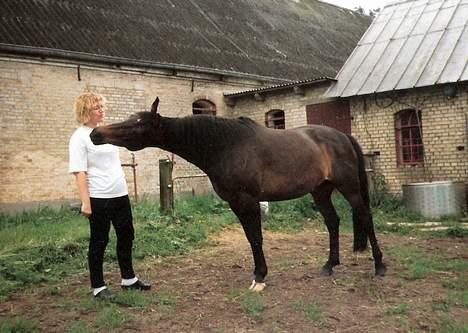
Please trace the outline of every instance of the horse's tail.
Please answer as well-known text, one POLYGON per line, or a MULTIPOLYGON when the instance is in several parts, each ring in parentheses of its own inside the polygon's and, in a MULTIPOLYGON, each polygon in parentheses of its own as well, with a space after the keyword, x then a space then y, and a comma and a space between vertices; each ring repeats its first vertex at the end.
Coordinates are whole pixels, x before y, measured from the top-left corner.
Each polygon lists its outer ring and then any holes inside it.
MULTIPOLYGON (((366 174, 364 157, 361 147, 354 137, 347 135, 357 155, 358 159, 358 174, 360 186, 360 193, 363 200, 366 208, 368 209, 370 215, 370 203, 368 179, 366 174)), ((363 223, 363 221, 353 214, 354 251, 362 251, 367 248, 368 232, 368 226, 363 223)))

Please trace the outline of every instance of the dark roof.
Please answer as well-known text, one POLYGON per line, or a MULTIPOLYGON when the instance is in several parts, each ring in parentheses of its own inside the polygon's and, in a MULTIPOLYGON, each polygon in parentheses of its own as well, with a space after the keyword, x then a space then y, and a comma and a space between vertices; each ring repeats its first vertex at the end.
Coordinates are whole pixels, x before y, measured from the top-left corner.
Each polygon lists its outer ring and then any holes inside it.
POLYGON ((313 77, 334 77, 371 22, 370 18, 349 10, 313 0, 98 0, 5 0, 0 2, 0 52, 41 51, 53 57, 58 49, 57 57, 65 58, 75 55, 91 55, 104 56, 108 60, 124 59, 154 64, 169 65, 173 64, 185 66, 243 73, 292 80, 301 80, 313 77))

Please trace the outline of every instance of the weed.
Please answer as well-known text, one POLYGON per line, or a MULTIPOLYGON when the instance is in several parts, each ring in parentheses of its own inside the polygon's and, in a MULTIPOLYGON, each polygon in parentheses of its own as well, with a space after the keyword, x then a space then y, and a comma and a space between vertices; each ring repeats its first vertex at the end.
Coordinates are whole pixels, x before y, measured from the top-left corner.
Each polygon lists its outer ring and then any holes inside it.
POLYGON ((264 296, 258 293, 252 292, 249 291, 241 295, 241 309, 247 314, 254 317, 258 317, 261 315, 265 308, 265 303, 264 296))
POLYGON ((20 317, 13 317, 15 318, 0 319, 0 333, 10 333, 14 332, 21 333, 31 333, 40 332, 40 329, 37 323, 34 321, 20 317))
POLYGON ((127 322, 132 320, 131 316, 123 312, 114 304, 110 304, 104 310, 100 318, 96 322, 99 329, 103 329, 112 330, 116 329, 120 327, 127 322))
POLYGON ((322 311, 318 302, 315 302, 305 303, 303 299, 300 299, 293 304, 293 307, 297 310, 299 310, 303 312, 306 319, 312 321, 316 322, 322 320, 322 311))
POLYGON ((431 305, 432 310, 437 311, 441 311, 447 313, 449 312, 450 308, 450 302, 443 300, 438 301, 434 299, 431 305))
POLYGON ((91 333, 92 331, 87 325, 85 322, 80 320, 74 323, 64 331, 67 333, 91 333))
POLYGON ((452 227, 451 227, 444 231, 443 230, 443 235, 451 237, 468 238, 468 230, 457 225, 452 227))
POLYGON ((410 307, 409 306, 407 303, 401 303, 395 306, 391 307, 390 307, 385 310, 386 313, 392 315, 404 315, 404 316, 408 315, 410 307))
POLYGON ((447 315, 443 317, 440 328, 439 333, 468 333, 468 325, 466 324, 459 324, 455 322, 447 315))
POLYGON ((437 264, 434 260, 434 258, 429 259, 426 255, 422 250, 411 245, 407 245, 405 246, 393 247, 389 249, 389 253, 393 256, 400 260, 405 267, 406 267, 406 271, 401 274, 405 279, 412 280, 423 279, 430 273, 436 270, 437 264))
POLYGON ((145 294, 140 291, 136 290, 129 290, 117 294, 116 297, 115 302, 121 305, 125 305, 129 307, 135 307, 139 308, 146 307, 149 303, 145 294))

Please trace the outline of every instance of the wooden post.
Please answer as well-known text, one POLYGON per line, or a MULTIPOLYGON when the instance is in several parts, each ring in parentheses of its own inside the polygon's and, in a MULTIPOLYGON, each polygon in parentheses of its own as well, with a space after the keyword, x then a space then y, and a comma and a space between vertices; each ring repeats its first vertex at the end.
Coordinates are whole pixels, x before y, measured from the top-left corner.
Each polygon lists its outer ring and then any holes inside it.
POLYGON ((173 202, 174 197, 173 194, 172 169, 173 168, 172 163, 169 159, 159 159, 160 189, 160 210, 162 215, 168 215, 172 214, 174 205, 173 202))

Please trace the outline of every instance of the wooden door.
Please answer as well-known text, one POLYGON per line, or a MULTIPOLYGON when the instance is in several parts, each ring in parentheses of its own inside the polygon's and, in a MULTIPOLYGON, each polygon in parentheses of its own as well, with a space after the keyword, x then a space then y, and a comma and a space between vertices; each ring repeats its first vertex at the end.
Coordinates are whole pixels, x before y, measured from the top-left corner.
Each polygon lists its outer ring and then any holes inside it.
POLYGON ((350 109, 349 104, 347 100, 341 100, 339 101, 328 102, 324 103, 307 105, 306 107, 307 121, 308 124, 315 124, 328 126, 336 129, 342 132, 347 134, 351 134, 351 122, 350 109))

